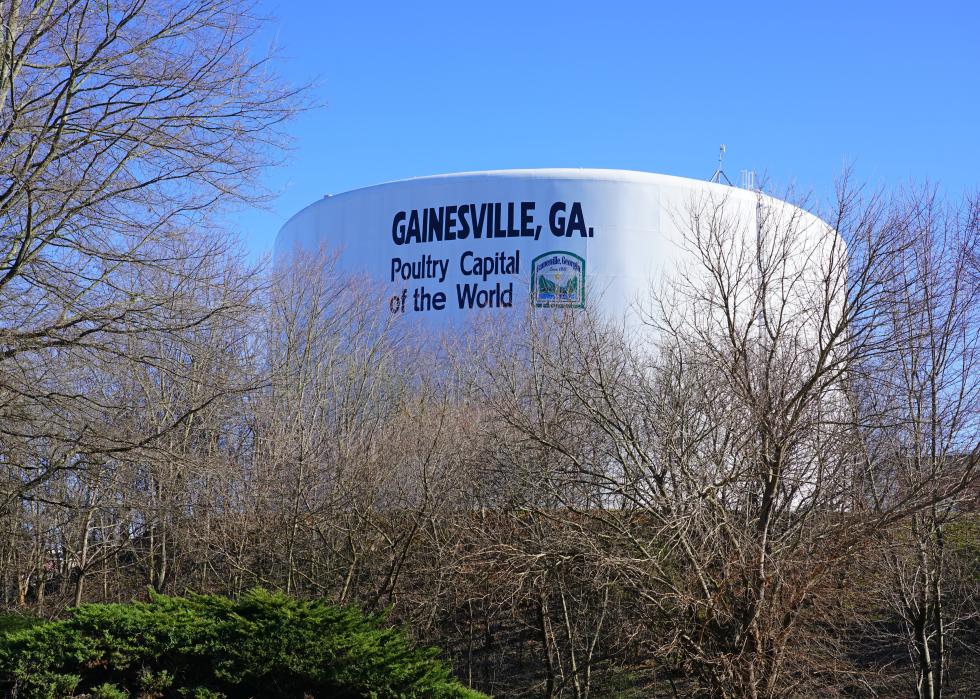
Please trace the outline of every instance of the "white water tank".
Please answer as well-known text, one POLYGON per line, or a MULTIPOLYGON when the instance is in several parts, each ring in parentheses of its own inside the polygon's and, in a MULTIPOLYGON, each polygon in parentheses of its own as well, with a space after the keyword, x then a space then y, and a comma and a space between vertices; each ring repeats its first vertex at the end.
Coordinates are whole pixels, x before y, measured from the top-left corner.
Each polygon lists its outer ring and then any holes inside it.
POLYGON ((293 216, 282 228, 276 240, 276 259, 283 261, 296 251, 336 251, 339 270, 365 276, 383 287, 389 310, 444 328, 487 312, 514 314, 515 321, 523 317, 528 307, 593 307, 610 316, 621 316, 648 296, 650 285, 689 261, 690 251, 685 249, 685 231, 690 229, 690 209, 707 201, 720 205, 746 236, 755 236, 760 206, 764 205, 779 216, 827 231, 824 223, 788 204, 753 191, 703 181, 643 172, 594 169, 531 169, 463 173, 413 178, 358 189, 320 199, 293 216))

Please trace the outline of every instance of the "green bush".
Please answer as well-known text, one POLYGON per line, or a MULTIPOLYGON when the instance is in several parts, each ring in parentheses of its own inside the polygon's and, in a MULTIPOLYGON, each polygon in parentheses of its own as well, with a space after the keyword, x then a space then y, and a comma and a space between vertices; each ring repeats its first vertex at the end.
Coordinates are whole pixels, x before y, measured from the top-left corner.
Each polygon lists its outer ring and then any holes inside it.
POLYGON ((0 613, 0 635, 10 632, 31 627, 43 623, 43 620, 37 618, 15 613, 0 613))
POLYGON ((205 699, 248 697, 333 697, 412 698, 473 698, 483 696, 458 684, 432 648, 415 648, 400 630, 385 627, 379 617, 319 602, 300 601, 255 589, 236 601, 217 596, 168 597, 154 594, 149 603, 85 605, 71 611, 70 618, 9 632, 0 637, 0 680, 5 691, 20 697, 183 697, 205 699))

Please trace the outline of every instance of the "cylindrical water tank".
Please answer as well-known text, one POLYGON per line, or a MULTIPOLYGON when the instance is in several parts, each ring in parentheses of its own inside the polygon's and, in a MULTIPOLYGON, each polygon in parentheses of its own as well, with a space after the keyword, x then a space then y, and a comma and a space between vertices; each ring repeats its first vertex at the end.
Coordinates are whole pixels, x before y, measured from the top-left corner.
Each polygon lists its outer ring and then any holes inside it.
POLYGON ((690 228, 690 209, 707 200, 722 206, 747 236, 755 235, 760 202, 772 203, 777 216, 802 219, 825 228, 817 219, 791 206, 753 191, 697 180, 641 172, 594 169, 537 169, 476 172, 424 177, 386 183, 325 197, 297 213, 283 226, 276 240, 276 255, 280 261, 297 251, 335 251, 339 270, 360 275, 383 285, 389 310, 439 326, 448 326, 488 310, 522 317, 528 306, 571 308, 590 306, 610 316, 620 316, 649 293, 650 285, 686 262, 685 233, 690 228))

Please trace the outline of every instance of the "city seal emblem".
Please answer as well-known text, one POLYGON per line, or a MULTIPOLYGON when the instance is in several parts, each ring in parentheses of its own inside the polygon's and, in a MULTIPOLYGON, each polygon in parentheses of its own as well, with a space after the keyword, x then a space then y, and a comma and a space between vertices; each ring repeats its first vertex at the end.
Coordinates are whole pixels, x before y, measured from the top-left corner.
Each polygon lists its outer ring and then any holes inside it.
POLYGON ((585 274, 585 260, 576 254, 565 251, 552 251, 534 258, 531 265, 532 278, 531 282, 532 302, 537 307, 557 307, 584 308, 585 274))

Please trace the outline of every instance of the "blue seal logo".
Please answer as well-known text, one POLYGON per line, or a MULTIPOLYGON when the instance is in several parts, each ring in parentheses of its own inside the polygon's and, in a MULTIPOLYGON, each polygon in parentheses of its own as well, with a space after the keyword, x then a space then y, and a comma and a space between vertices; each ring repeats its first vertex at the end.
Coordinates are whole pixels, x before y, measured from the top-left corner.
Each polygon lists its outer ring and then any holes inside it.
POLYGON ((576 254, 565 251, 553 251, 534 258, 531 265, 532 281, 532 302, 537 307, 557 307, 584 308, 585 272, 585 260, 576 254))

